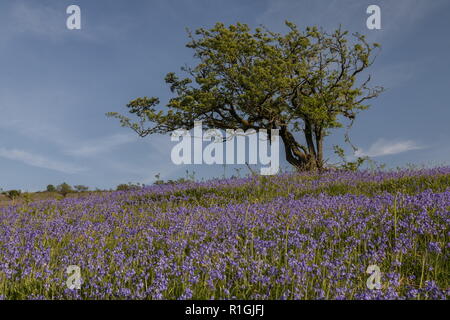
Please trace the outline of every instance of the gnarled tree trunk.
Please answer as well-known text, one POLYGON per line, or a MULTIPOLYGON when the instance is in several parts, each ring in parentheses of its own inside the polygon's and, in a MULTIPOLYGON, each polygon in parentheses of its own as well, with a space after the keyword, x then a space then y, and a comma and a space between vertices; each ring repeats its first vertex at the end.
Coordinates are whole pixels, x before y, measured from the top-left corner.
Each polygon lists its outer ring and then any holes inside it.
MULTIPOLYGON (((317 155, 315 152, 311 153, 312 149, 304 147, 298 143, 292 133, 285 127, 281 127, 280 132, 280 136, 283 142, 285 150, 286 160, 292 165, 300 171, 313 171, 320 170, 322 166, 318 166, 317 155)), ((312 141, 312 135, 311 137, 311 143, 312 141)))

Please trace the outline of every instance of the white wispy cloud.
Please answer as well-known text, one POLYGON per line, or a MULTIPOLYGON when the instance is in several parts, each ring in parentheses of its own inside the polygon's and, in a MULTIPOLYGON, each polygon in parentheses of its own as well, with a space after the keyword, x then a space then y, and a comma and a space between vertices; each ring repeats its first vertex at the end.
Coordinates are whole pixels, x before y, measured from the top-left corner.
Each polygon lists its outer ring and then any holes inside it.
POLYGON ((20 1, 14 4, 11 8, 10 16, 15 32, 21 32, 32 33, 37 35, 46 36, 57 37, 63 34, 65 30, 65 12, 61 10, 58 10, 54 7, 28 3, 20 1))
POLYGON ((398 0, 394 1, 386 0, 374 0, 370 2, 358 0, 338 0, 316 1, 284 0, 267 0, 264 12, 258 17, 257 22, 265 24, 274 21, 282 22, 286 19, 304 25, 319 25, 326 30, 333 29, 342 24, 344 28, 353 31, 362 31, 368 35, 369 42, 383 40, 382 44, 385 45, 385 40, 394 41, 401 37, 407 32, 412 32, 413 26, 440 9, 447 4, 448 0, 435 0, 431 1, 419 0, 398 0), (366 28, 366 20, 369 16, 366 11, 367 7, 371 4, 378 5, 381 9, 381 20, 382 30, 369 32, 366 28))
POLYGON ((10 160, 19 161, 28 165, 57 171, 70 174, 74 174, 79 173, 86 170, 86 169, 76 165, 69 163, 62 162, 57 160, 50 159, 42 155, 31 153, 23 150, 13 149, 0 148, 0 157, 5 158, 10 160))
POLYGON ((118 18, 118 23, 122 28, 117 28, 107 18, 99 19, 94 24, 89 24, 85 16, 85 7, 79 5, 81 9, 81 30, 68 30, 66 26, 66 22, 69 15, 66 10, 70 3, 65 4, 57 1, 51 2, 15 0, 8 8, 6 16, 2 21, 4 27, 0 29, 0 45, 5 44, 7 40, 13 39, 22 34, 37 36, 41 38, 56 41, 71 39, 75 36, 80 39, 92 42, 105 42, 119 38, 118 34, 122 35, 129 30, 134 23, 133 17, 124 15, 118 18), (84 27, 85 25, 90 27, 84 27))
POLYGON ((77 147, 64 151, 68 154, 76 156, 85 157, 90 157, 108 152, 119 146, 132 142, 137 140, 136 136, 129 134, 115 134, 107 137, 98 138, 80 143, 77 147))
POLYGON ((423 149, 424 147, 419 145, 414 141, 410 140, 400 141, 390 141, 383 139, 379 139, 369 147, 370 148, 366 151, 363 149, 359 149, 355 152, 355 156, 360 157, 367 156, 372 157, 376 157, 397 154, 413 150, 423 149))
MULTIPOLYGON (((84 138, 79 137, 79 132, 74 132, 64 128, 65 118, 64 109, 59 107, 59 104, 52 105, 51 100, 50 93, 45 90, 39 92, 27 93, 25 100, 34 101, 39 101, 34 104, 27 104, 21 103, 20 98, 23 95, 12 96, 11 93, 5 92, 0 88, 0 108, 2 111, 2 117, 0 117, 0 128, 33 140, 39 144, 44 143, 53 145, 59 149, 59 151, 67 155, 87 158, 104 154, 116 148, 139 140, 137 136, 131 133, 113 133, 108 135, 84 138), (24 112, 29 116, 23 117, 24 112), (45 117, 41 115, 45 113, 45 117)), ((71 97, 69 93, 63 91, 59 93, 57 100, 63 100, 70 101, 71 97)))

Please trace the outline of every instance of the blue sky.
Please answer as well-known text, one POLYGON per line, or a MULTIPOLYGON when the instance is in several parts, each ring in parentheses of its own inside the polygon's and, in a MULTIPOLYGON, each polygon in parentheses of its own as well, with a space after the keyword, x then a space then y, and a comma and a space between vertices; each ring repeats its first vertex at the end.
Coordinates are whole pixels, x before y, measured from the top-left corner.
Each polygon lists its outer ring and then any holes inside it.
MULTIPOLYGON (((174 144, 168 136, 154 136, 142 139, 104 115, 109 111, 123 112, 128 101, 141 96, 159 96, 164 103, 170 96, 163 79, 168 71, 178 72, 181 66, 194 63, 191 50, 185 47, 187 40, 185 28, 211 27, 217 21, 228 23, 242 22, 254 27, 263 24, 275 31, 285 32, 284 20, 288 19, 299 26, 318 25, 329 31, 341 24, 346 29, 363 33, 372 41, 381 43, 382 51, 371 71, 374 83, 386 87, 387 91, 371 103, 372 107, 360 115, 351 132, 352 142, 360 148, 359 152, 391 167, 412 163, 432 165, 449 164, 450 154, 450 111, 448 102, 450 59, 450 0, 401 0, 391 1, 331 0, 311 1, 289 0, 228 0, 224 1, 196 0, 127 1, 123 0, 55 1, 11 1, 5 0, 0 2, 0 189, 42 190, 49 183, 83 184, 95 188, 110 188, 125 182, 152 183, 159 172, 162 179, 172 179, 184 176, 186 170, 195 171, 198 179, 234 174, 234 167, 212 166, 175 166, 170 159, 170 150, 174 144), (73 3, 81 6, 82 30, 67 30, 66 25, 66 8, 73 3), (374 3, 381 7, 382 30, 367 30, 366 25, 366 7, 374 3)), ((343 135, 338 132, 327 141, 326 152, 332 159, 330 149, 343 135)))

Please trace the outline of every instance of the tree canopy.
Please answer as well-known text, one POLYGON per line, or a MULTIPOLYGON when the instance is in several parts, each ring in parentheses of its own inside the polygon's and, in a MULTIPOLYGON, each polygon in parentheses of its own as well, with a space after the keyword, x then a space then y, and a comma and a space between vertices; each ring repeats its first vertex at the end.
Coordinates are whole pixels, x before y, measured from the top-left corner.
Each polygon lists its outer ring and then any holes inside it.
POLYGON ((239 23, 228 26, 218 22, 212 29, 201 28, 188 34, 190 41, 186 46, 194 50, 194 56, 198 62, 197 66, 181 68, 185 75, 181 77, 171 72, 164 77, 173 95, 164 108, 156 108, 161 101, 156 97, 141 97, 131 101, 127 106, 129 112, 135 119, 113 112, 106 114, 120 120, 121 125, 132 129, 141 137, 157 133, 163 134, 179 129, 192 129, 195 121, 201 121, 205 128, 256 130, 263 129, 278 129, 285 148, 286 160, 300 170, 322 169, 325 165, 323 150, 324 139, 333 129, 343 127, 345 118, 352 124, 359 111, 369 108, 367 100, 375 98, 384 90, 381 86, 370 87, 371 76, 362 73, 373 64, 376 57, 375 51, 380 45, 367 43, 364 35, 355 33, 351 35, 340 28, 330 34, 316 27, 309 27, 302 31, 293 23, 285 22, 289 32, 285 34, 275 33, 264 27, 251 30, 248 25, 239 23))

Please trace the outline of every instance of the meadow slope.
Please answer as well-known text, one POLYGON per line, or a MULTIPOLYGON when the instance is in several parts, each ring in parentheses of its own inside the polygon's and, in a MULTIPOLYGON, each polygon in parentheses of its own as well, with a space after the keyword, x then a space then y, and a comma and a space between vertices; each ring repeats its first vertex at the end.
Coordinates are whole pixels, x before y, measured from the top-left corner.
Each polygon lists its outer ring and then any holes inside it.
POLYGON ((254 177, 168 185, 156 185, 137 190, 89 195, 85 197, 40 201, 0 208, 0 298, 7 299, 410 299, 447 299, 449 294, 450 265, 449 260, 450 166, 431 169, 378 172, 330 172, 322 174, 286 174, 270 177, 254 177), (69 289, 66 285, 68 265, 80 266, 82 280, 81 289, 69 289), (381 289, 369 290, 365 283, 370 275, 365 272, 369 265, 378 265, 381 271, 381 289))

